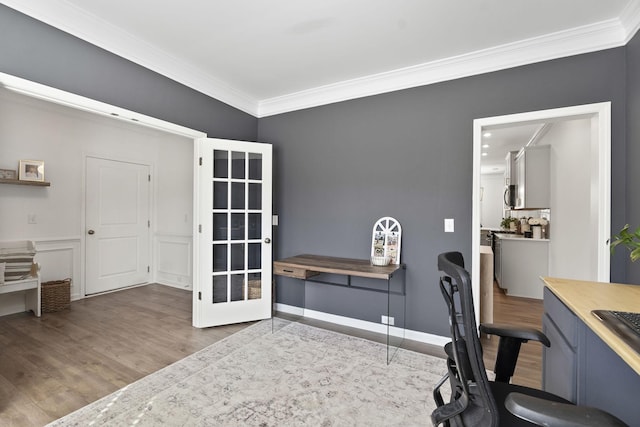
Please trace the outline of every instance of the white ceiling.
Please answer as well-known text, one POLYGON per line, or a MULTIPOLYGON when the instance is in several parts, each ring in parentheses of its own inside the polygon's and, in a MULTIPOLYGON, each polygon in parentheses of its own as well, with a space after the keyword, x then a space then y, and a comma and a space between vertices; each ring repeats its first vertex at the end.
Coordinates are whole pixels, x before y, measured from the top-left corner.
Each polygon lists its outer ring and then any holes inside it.
POLYGON ((549 59, 624 45, 640 27, 640 0, 279 0, 2 0, 2 3, 259 117, 501 69, 549 59))
POLYGON ((482 153, 481 158, 481 174, 489 174, 504 173, 506 163, 505 159, 508 151, 519 151, 541 131, 545 124, 543 123, 523 123, 523 124, 507 126, 500 126, 492 128, 484 128, 482 153))

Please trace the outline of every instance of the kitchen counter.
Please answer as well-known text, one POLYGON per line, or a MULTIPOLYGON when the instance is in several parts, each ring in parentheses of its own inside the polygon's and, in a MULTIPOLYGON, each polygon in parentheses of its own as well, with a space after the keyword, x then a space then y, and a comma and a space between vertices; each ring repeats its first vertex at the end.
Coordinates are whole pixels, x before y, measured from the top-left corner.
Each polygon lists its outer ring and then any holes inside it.
POLYGON ((507 240, 516 240, 540 242, 548 242, 551 240, 546 238, 542 239, 525 238, 524 235, 513 234, 505 233, 500 233, 498 232, 493 234, 499 238, 507 240))
POLYGON ((640 355, 594 316, 590 314, 592 310, 601 309, 636 312, 640 309, 640 286, 563 279, 544 277, 543 280, 548 288, 581 320, 617 354, 632 368, 640 375, 640 355))

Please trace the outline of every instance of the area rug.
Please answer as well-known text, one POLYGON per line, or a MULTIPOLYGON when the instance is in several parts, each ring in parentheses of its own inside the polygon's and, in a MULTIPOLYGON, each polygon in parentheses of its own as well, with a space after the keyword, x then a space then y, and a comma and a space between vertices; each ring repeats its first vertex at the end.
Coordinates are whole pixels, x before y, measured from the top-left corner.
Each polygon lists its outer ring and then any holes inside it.
POLYGON ((50 424, 55 427, 72 426, 267 426, 407 426, 430 425, 430 415, 435 405, 431 396, 433 387, 446 371, 445 360, 410 351, 400 349, 390 364, 386 364, 386 345, 277 318, 273 334, 271 320, 257 323, 50 424))

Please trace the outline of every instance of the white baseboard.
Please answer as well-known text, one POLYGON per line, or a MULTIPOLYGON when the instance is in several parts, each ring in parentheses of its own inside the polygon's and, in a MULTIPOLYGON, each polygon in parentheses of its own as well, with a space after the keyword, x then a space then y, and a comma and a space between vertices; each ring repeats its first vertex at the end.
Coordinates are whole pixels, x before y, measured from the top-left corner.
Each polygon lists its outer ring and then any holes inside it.
POLYGON ((179 289, 190 291, 192 290, 192 287, 190 283, 179 283, 171 282, 164 280, 156 280, 154 283, 160 284, 166 286, 179 289))
MULTIPOLYGON (((332 314, 279 303, 274 304, 276 311, 310 318, 340 325, 364 330, 377 333, 387 334, 387 325, 332 314)), ((438 346, 443 346, 452 340, 448 337, 446 337, 412 330, 404 329, 404 336, 406 339, 438 346)), ((401 337, 403 329, 395 327, 391 327, 389 332, 392 336, 401 337)))

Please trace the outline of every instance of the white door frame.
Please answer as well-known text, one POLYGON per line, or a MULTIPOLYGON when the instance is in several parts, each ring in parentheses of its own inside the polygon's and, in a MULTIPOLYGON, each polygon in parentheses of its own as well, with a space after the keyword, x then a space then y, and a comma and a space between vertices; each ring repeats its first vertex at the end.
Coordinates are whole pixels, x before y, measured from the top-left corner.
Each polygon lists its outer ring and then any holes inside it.
MULTIPOLYGON (((206 133, 119 107, 58 89, 8 74, 0 72, 0 83, 4 88, 21 94, 79 110, 88 112, 133 124, 158 130, 172 134, 181 136, 194 140, 205 137, 206 133)), ((83 196, 81 209, 80 240, 80 273, 79 294, 86 297, 85 278, 86 224, 86 204, 83 196)), ((154 223, 156 210, 154 204, 152 204, 151 216, 154 223)), ((105 157, 100 155, 86 154, 83 159, 86 168, 86 156, 105 157)), ((155 199, 155 184, 152 180, 152 199, 155 199)), ((86 182, 83 182, 83 190, 86 190, 86 182)), ((85 180, 84 171, 81 179, 85 180)), ((155 230, 152 226, 152 237, 155 230)), ((156 172, 152 168, 152 175, 156 172)), ((155 262, 152 256, 151 263, 155 262)))
POLYGON ((597 280, 603 282, 610 282, 610 254, 607 242, 610 236, 611 198, 611 102, 598 103, 500 116, 476 119, 473 124, 473 181, 472 204, 472 284, 474 305, 476 309, 476 322, 479 322, 480 304, 480 215, 481 211, 480 196, 480 172, 483 128, 488 126, 521 124, 525 122, 537 122, 567 120, 583 118, 590 118, 592 126, 591 153, 597 153, 591 165, 592 174, 591 179, 592 194, 597 197, 597 241, 600 242, 597 249, 597 280))
MULTIPOLYGON (((152 177, 149 186, 149 191, 147 203, 148 214, 152 226, 149 230, 148 241, 147 243, 149 251, 148 263, 151 268, 149 276, 150 280, 154 280, 154 256, 153 239, 155 227, 155 172, 154 164, 146 160, 141 160, 93 154, 87 154, 84 156, 83 173, 83 183, 82 188, 83 192, 82 209, 82 236, 81 240, 82 250, 82 270, 83 284, 81 294, 83 297, 87 297, 86 289, 87 279, 87 234, 88 230, 87 223, 87 205, 86 201, 87 183, 87 163, 89 158, 103 160, 125 163, 135 164, 148 167, 149 173, 152 177)), ((103 292, 99 294, 118 291, 127 288, 125 287, 103 292)), ((137 284, 129 287, 141 286, 143 284, 137 284)))

